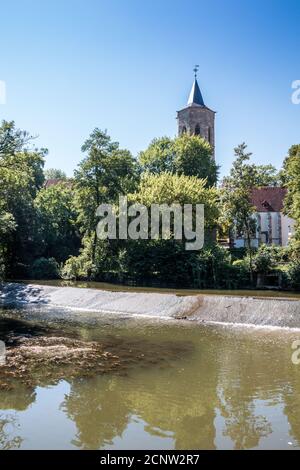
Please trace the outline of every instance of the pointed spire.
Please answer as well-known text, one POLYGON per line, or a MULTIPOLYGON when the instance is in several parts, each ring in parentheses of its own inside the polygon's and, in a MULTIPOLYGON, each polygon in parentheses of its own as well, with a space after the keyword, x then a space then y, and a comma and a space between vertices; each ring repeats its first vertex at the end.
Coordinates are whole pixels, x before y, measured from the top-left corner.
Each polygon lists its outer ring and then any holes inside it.
POLYGON ((197 80, 197 74, 199 66, 200 65, 195 65, 194 70, 193 68, 194 74, 194 80, 188 101, 188 106, 195 105, 205 106, 204 103, 203 99, 197 80))

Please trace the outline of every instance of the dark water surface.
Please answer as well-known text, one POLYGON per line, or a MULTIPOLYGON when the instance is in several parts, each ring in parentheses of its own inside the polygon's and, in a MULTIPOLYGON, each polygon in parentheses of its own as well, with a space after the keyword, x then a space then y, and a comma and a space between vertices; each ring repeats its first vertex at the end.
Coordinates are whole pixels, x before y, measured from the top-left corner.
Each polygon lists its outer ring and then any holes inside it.
POLYGON ((175 322, 147 321, 132 318, 99 316, 98 324, 86 322, 76 323, 64 320, 65 315, 51 317, 49 311, 0 310, 0 338, 10 344, 18 337, 32 338, 57 337, 75 338, 83 343, 95 341, 120 360, 116 368, 93 373, 94 367, 85 374, 85 367, 74 363, 74 370, 68 366, 56 369, 41 360, 25 381, 16 375, 6 390, 0 368, 0 447, 4 449, 202 449, 300 448, 300 366, 292 363, 292 342, 300 337, 300 331, 199 325, 175 322))

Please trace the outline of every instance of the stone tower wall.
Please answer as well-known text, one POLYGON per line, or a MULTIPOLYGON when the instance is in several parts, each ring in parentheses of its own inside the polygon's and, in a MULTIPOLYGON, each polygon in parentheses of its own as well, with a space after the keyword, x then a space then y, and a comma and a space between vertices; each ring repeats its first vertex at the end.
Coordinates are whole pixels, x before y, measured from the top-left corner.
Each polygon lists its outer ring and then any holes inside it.
POLYGON ((200 136, 204 138, 211 144, 214 149, 215 145, 215 113, 211 110, 205 107, 194 105, 192 105, 177 112, 178 126, 178 134, 181 135, 184 131, 191 135, 200 134, 200 136))

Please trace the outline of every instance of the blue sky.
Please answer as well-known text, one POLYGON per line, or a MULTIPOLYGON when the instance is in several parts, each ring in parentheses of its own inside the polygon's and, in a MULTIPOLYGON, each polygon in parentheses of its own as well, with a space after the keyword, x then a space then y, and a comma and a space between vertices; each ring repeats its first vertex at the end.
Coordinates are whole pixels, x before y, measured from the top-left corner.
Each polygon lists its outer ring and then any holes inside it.
POLYGON ((152 138, 164 135, 174 136, 177 130, 176 111, 185 105, 192 82, 194 64, 200 64, 198 77, 205 103, 216 112, 216 157, 223 174, 227 172, 233 159, 233 147, 245 140, 254 155, 252 159, 258 163, 272 163, 279 168, 290 145, 300 142, 300 107, 291 103, 291 83, 300 78, 300 37, 299 32, 300 0, 208 0, 183 1, 173 0, 108 0, 15 1, 10 3, 0 0, 0 79, 7 83, 7 103, 0 106, 0 119, 15 120, 18 126, 38 135, 38 144, 49 149, 46 166, 62 168, 70 176, 82 157, 80 147, 95 126, 107 130, 111 137, 134 154, 147 147, 152 138))

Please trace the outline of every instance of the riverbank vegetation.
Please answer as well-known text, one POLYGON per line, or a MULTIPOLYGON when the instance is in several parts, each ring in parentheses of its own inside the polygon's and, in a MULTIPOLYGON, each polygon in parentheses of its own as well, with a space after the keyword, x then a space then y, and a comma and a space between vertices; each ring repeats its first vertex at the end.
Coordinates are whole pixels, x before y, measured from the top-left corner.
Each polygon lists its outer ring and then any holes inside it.
POLYGON ((198 136, 183 135, 174 139, 165 137, 153 140, 147 149, 134 158, 128 150, 120 148, 105 132, 95 129, 82 146, 83 158, 70 179, 59 169, 43 170, 48 150, 35 148, 35 139, 27 132, 17 129, 14 123, 4 121, 0 127, 0 278, 52 279, 56 278, 98 280, 148 285, 199 288, 250 288, 279 282, 282 288, 300 290, 300 145, 292 146, 279 173, 272 165, 254 165, 244 143, 235 148, 235 159, 229 175, 218 184, 219 169, 212 157, 212 149, 206 141, 198 136), (118 203, 119 195, 127 195, 130 203, 140 202, 148 207, 153 203, 205 204, 205 245, 201 251, 185 251, 185 240, 98 240, 96 232, 97 221, 96 208, 102 203, 118 203), (284 212, 296 221, 295 235, 287 248, 263 245, 256 249, 252 248, 251 241, 255 228, 254 208, 251 203, 250 192, 253 188, 281 185, 287 188, 284 212), (245 248, 237 249, 220 241, 230 239, 234 231, 243 234, 246 241, 245 248))

